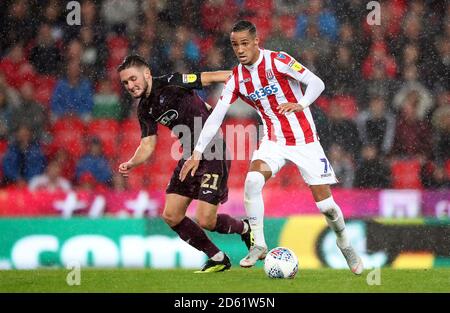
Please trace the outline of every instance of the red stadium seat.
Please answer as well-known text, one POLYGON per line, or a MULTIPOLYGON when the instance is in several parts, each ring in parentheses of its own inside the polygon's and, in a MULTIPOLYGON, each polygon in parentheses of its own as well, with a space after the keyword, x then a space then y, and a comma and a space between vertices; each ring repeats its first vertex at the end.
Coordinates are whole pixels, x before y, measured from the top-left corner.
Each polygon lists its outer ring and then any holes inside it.
POLYGON ((354 97, 350 95, 338 95, 340 96, 335 96, 331 101, 336 103, 340 106, 342 110, 344 115, 348 118, 352 119, 355 118, 358 112, 357 103, 355 97, 354 97))
POLYGON ((118 146, 119 122, 113 119, 97 119, 91 121, 88 125, 87 130, 89 137, 97 137, 101 140, 103 147, 104 154, 110 159, 116 157, 116 154, 118 146))
POLYGON ((415 159, 411 159, 409 160, 397 160, 392 163, 391 168, 393 183, 392 181, 393 188, 398 189, 419 189, 423 188, 420 177, 421 164, 419 160, 415 159))
POLYGON ((122 122, 120 126, 119 147, 118 152, 120 155, 116 156, 120 159, 129 159, 134 153, 136 149, 139 145, 141 137, 141 132, 138 120, 134 118, 130 118, 122 122))
POLYGON ((448 177, 450 177, 450 159, 448 159, 445 163, 445 169, 448 177))
POLYGON ((64 148, 72 155, 76 158, 79 158, 85 151, 85 126, 82 120, 75 116, 69 117, 64 117, 57 120, 54 124, 52 128, 53 140, 51 144, 52 148, 56 150, 59 148, 64 148))
POLYGON ((37 102, 42 104, 48 107, 50 105, 50 101, 57 81, 56 77, 50 76, 39 76, 36 82, 36 86, 35 99, 37 102))
POLYGON ((7 140, 0 140, 0 161, 1 159, 6 152, 7 148, 8 148, 8 144, 7 140))

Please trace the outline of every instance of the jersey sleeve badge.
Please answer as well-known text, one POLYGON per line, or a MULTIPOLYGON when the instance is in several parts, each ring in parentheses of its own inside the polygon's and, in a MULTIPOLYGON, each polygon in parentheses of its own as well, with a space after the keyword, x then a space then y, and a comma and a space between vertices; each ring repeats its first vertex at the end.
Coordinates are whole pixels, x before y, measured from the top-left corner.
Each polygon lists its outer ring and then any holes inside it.
POLYGON ((304 68, 298 61, 292 60, 289 64, 290 67, 294 70, 300 73, 303 73, 304 72, 304 68))
POLYGON ((197 75, 195 74, 184 74, 183 73, 182 78, 183 83, 187 84, 189 83, 193 83, 197 81, 197 75))

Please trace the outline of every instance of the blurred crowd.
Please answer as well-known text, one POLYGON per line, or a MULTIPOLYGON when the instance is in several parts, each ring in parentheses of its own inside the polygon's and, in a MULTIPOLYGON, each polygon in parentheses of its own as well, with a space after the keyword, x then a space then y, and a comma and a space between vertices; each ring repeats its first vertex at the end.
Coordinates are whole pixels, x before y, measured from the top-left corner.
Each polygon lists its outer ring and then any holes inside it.
MULTIPOLYGON (((381 1, 381 25, 368 25, 366 0, 333 0, 127 0, 81 1, 81 25, 68 25, 66 1, 9 0, 0 2, 0 176, 3 186, 70 190, 75 187, 125 188, 124 183, 115 173, 118 159, 123 161, 132 155, 115 154, 115 144, 107 140, 108 133, 118 137, 122 126, 135 120, 135 105, 121 87, 116 68, 127 54, 137 52, 148 60, 154 76, 170 73, 230 69, 238 63, 229 44, 229 31, 238 19, 248 19, 256 24, 263 48, 287 52, 324 80, 326 87, 324 93, 311 107, 322 143, 343 188, 450 188, 450 2, 443 0, 401 0, 381 1), (73 152, 78 128, 83 129, 81 148, 73 152), (104 132, 91 131, 103 127, 104 132)), ((242 104, 232 107, 229 118, 257 121, 257 114, 242 104)), ((213 106, 223 86, 215 86, 198 92, 209 103, 213 106)))

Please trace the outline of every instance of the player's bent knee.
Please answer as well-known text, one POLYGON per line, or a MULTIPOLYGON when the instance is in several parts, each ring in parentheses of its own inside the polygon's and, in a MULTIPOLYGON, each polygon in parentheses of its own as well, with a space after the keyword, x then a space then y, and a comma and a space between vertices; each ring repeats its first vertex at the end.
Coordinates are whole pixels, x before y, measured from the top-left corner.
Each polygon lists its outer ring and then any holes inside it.
POLYGON ((244 191, 246 197, 250 197, 255 194, 257 194, 261 192, 263 188, 265 183, 265 179, 263 175, 259 172, 255 171, 250 171, 252 172, 248 172, 246 178, 245 182, 244 191))
POLYGON ((326 199, 316 203, 321 213, 325 215, 327 217, 333 220, 337 218, 340 214, 340 209, 339 207, 334 200, 333 197, 330 197, 326 199))
POLYGON ((216 220, 208 218, 200 218, 202 219, 198 219, 198 223, 200 227, 207 230, 212 231, 215 229, 216 225, 216 220))
POLYGON ((184 217, 184 215, 179 214, 175 214, 164 211, 162 215, 163 220, 171 227, 173 227, 177 225, 181 222, 184 217))

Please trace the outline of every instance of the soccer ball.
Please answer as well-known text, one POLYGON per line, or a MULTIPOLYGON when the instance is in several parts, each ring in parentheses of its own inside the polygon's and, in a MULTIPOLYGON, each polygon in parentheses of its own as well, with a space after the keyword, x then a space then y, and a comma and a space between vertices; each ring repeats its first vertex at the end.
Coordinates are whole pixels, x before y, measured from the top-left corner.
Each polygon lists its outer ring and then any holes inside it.
POLYGON ((283 247, 276 247, 268 252, 264 262, 264 270, 268 277, 273 278, 294 278, 298 270, 298 259, 296 255, 290 249, 283 247))

